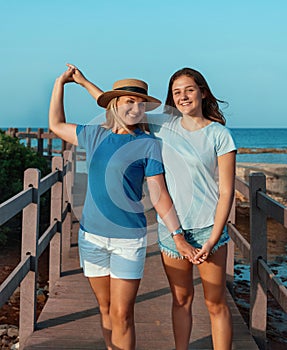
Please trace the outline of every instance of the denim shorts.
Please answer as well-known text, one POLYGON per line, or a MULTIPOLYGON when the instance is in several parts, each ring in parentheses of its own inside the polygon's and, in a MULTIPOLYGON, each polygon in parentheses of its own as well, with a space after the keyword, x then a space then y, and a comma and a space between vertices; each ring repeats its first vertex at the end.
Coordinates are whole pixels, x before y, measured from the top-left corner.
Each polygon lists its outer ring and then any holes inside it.
POLYGON ((97 277, 110 275, 111 277, 121 279, 141 279, 143 275, 146 253, 146 237, 134 239, 122 239, 99 236, 80 229, 78 237, 80 261, 80 264, 86 277, 97 277))
MULTIPOLYGON (((169 256, 173 258, 183 258, 178 252, 174 241, 169 232, 165 226, 159 223, 158 226, 158 241, 161 252, 162 252, 169 256)), ((213 229, 213 225, 203 228, 190 229, 184 230, 185 234, 184 235, 187 242, 196 248, 201 248, 205 242, 209 239, 212 229, 213 229)), ((226 226, 221 235, 219 240, 210 253, 213 253, 219 248, 225 244, 230 240, 226 226)))

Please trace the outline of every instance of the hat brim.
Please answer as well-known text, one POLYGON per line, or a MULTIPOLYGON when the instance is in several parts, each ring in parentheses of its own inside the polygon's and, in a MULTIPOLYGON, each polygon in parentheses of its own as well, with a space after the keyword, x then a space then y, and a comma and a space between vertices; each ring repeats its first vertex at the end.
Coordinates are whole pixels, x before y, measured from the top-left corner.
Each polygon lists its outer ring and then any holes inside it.
POLYGON ((99 96, 97 101, 98 105, 104 108, 106 108, 111 100, 114 98, 122 96, 135 96, 140 97, 146 100, 146 111, 149 111, 155 109, 161 105, 161 101, 151 96, 135 92, 116 90, 111 90, 113 91, 109 91, 105 92, 99 96))

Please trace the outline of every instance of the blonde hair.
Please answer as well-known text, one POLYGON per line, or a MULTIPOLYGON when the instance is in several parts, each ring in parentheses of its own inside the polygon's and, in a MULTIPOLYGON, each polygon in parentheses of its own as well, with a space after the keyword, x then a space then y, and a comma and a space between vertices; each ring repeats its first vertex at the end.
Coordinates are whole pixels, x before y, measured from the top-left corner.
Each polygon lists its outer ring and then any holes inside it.
MULTIPOLYGON (((118 114, 117 107, 117 101, 118 97, 116 97, 111 100, 107 106, 106 111, 106 121, 101 126, 107 129, 112 129, 115 127, 120 128, 118 127, 122 128, 130 134, 134 135, 133 131, 128 128, 127 126, 119 116, 118 114)), ((139 129, 145 132, 149 131, 147 121, 146 114, 144 114, 144 116, 141 122, 136 125, 139 129)))

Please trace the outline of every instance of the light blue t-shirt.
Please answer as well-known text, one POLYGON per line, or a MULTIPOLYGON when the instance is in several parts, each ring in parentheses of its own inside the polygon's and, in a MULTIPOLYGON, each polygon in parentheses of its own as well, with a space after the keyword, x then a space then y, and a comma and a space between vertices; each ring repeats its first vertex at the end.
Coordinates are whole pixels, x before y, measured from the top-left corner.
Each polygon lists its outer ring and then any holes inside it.
POLYGON ((134 238, 143 237, 146 232, 146 220, 143 205, 141 201, 142 197, 143 178, 160 174, 164 172, 159 144, 157 140, 152 136, 145 133, 138 129, 134 131, 135 135, 127 134, 117 134, 98 125, 90 125, 84 126, 80 125, 76 127, 79 146, 86 149, 86 155, 88 174, 87 191, 84 206, 80 223, 82 228, 88 232, 107 237, 122 238, 134 238))
MULTIPOLYGON (((218 161, 217 157, 232 151, 237 150, 229 129, 217 122, 212 122, 205 127, 195 131, 189 131, 183 128, 181 124, 181 117, 173 117, 165 114, 157 115, 151 115, 148 115, 148 121, 151 132, 161 141, 163 163, 165 168, 165 176, 168 189, 174 203, 181 224, 184 229, 188 229, 208 227, 214 223, 215 212, 218 200, 219 191, 218 188, 218 161)), ((161 218, 157 219, 161 222, 161 218)))

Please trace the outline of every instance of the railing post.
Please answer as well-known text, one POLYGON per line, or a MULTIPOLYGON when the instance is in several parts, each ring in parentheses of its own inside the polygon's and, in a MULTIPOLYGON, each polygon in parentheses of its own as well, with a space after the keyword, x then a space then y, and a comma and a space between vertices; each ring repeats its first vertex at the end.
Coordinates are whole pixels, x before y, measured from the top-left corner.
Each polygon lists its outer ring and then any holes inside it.
MULTIPOLYGON (((26 143, 27 147, 31 147, 31 138, 29 137, 26 138, 26 143)), ((29 127, 27 128, 26 129, 26 133, 29 134, 30 134, 31 130, 31 128, 29 127)))
POLYGON ((49 137, 48 135, 47 146, 47 154, 48 156, 52 156, 52 150, 53 150, 52 146, 53 144, 51 136, 52 133, 50 129, 48 129, 48 133, 49 137))
MULTIPOLYGON (((235 243, 231 238, 229 242, 228 241, 227 260, 226 270, 227 278, 227 285, 229 290, 232 295, 233 293, 234 272, 235 243)), ((231 224, 235 224, 236 218, 236 200, 235 195, 233 201, 233 202, 228 220, 231 224)))
POLYGON ((43 155, 44 148, 43 145, 43 141, 44 141, 42 137, 43 132, 43 128, 38 128, 37 135, 37 152, 42 155, 43 155))
POLYGON ((250 173, 249 178, 250 204, 250 270, 250 330, 261 350, 266 348, 266 336, 267 314, 267 293, 266 288, 261 285, 258 274, 258 259, 263 258, 266 262, 267 258, 267 231, 266 214, 257 207, 257 192, 260 191, 266 192, 266 179, 264 173, 250 173))
POLYGON ((20 285, 20 305, 19 328, 20 349, 22 349, 24 344, 27 339, 34 331, 36 322, 36 288, 38 264, 37 256, 39 229, 39 221, 40 207, 39 203, 40 197, 38 192, 40 181, 40 171, 37 169, 27 169, 24 173, 24 190, 32 186, 34 191, 33 196, 33 202, 23 209, 22 230, 22 242, 21 259, 25 258, 27 255, 31 255, 32 261, 31 271, 27 275, 20 285))
POLYGON ((64 166, 69 167, 64 178, 63 189, 63 208, 68 207, 68 211, 62 225, 62 258, 64 262, 67 256, 68 257, 71 245, 71 235, 72 219, 71 206, 71 202, 72 192, 71 194, 72 184, 71 167, 71 163, 72 151, 64 151, 64 166))
MULTIPOLYGON (((50 220, 51 224, 58 222, 58 230, 50 242, 50 247, 49 270, 49 293, 52 292, 56 282, 59 278, 61 273, 61 236, 62 222, 61 224, 62 216, 63 187, 62 176, 61 177, 52 187, 51 190, 51 207, 50 220)), ((52 171, 59 170, 62 175, 63 167, 63 158, 58 156, 52 158, 52 171)))

